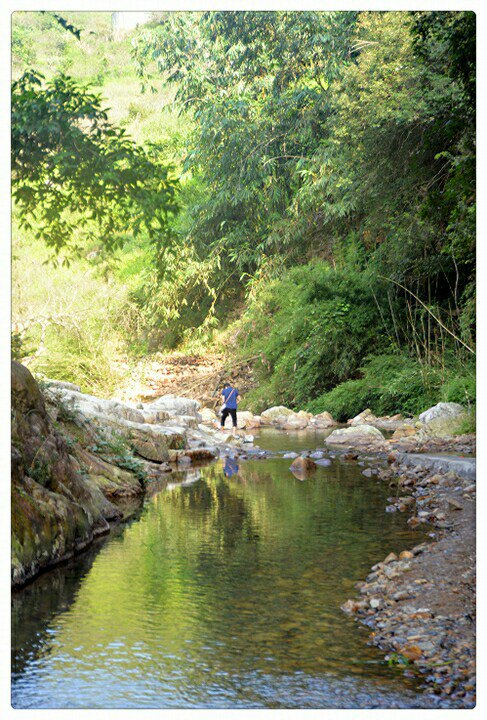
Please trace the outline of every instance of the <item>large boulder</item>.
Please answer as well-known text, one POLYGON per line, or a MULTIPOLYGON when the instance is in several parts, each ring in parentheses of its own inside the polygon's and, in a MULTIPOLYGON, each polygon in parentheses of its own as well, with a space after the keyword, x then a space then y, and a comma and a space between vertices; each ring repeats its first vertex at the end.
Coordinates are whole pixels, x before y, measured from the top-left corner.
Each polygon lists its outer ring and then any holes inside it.
POLYGON ((385 446, 385 439, 382 433, 376 428, 370 425, 360 425, 344 428, 340 428, 335 430, 325 439, 325 443, 329 445, 338 445, 354 447, 366 447, 373 446, 379 448, 385 446))
POLYGON ((213 409, 206 407, 205 407, 200 410, 200 414, 202 418, 202 422, 205 423, 215 423, 218 419, 218 417, 216 413, 213 409))
POLYGON ((441 402, 430 408, 419 415, 419 420, 425 424, 437 419, 453 418, 465 414, 466 412, 465 408, 460 404, 452 402, 441 402))
POLYGON ((197 463, 206 462, 210 460, 213 460, 218 457, 219 453, 218 448, 214 447, 207 447, 179 450, 170 450, 169 453, 170 461, 183 465, 187 463, 197 463))
POLYGON ((161 463, 169 461, 169 447, 166 436, 157 440, 147 436, 136 432, 132 432, 130 438, 131 445, 134 451, 143 458, 152 462, 161 463))
POLYGON ((441 402, 420 414, 419 419, 424 424, 418 434, 419 438, 436 437, 449 437, 460 431, 463 423, 468 417, 468 414, 464 407, 459 404, 451 402, 441 402))
POLYGON ((162 424, 168 420, 172 417, 168 412, 159 410, 151 412, 149 411, 144 411, 142 414, 142 418, 141 422, 149 424, 162 424))
POLYGON ((254 417, 252 413, 248 411, 237 411, 237 427, 240 429, 244 429, 248 427, 252 424, 253 417, 254 417))
POLYGON ((314 416, 311 420, 311 424, 319 426, 321 428, 326 428, 331 427, 337 425, 337 423, 329 412, 324 411, 324 412, 318 414, 314 416))
POLYGON ((81 390, 80 386, 73 383, 67 381, 63 381, 52 379, 46 379, 45 381, 46 385, 53 387, 63 388, 64 389, 68 389, 80 392, 81 390))
POLYGON ((159 411, 164 411, 173 416, 191 416, 195 417, 201 422, 201 416, 198 412, 200 405, 198 401, 192 399, 180 397, 173 395, 165 395, 150 403, 143 405, 143 411, 151 413, 159 411))
MULTIPOLYGON (((395 432, 406 424, 404 418, 396 416, 390 417, 386 416, 384 417, 379 417, 374 420, 372 420, 368 423, 379 429, 382 431, 389 432, 395 432)), ((411 419, 409 423, 413 422, 411 419)))
POLYGON ((37 384, 28 369, 18 363, 12 362, 12 475, 11 482, 12 504, 12 581, 14 585, 22 585, 45 568, 64 560, 89 544, 95 536, 109 530, 108 520, 120 518, 123 514, 105 496, 97 484, 71 454, 65 439, 54 426, 47 412, 45 402, 37 384))
POLYGON ((257 415, 253 415, 252 418, 247 421, 246 426, 247 429, 251 429, 260 428, 262 424, 262 422, 261 417, 257 415))
POLYGON ((85 481, 92 483, 103 492, 103 495, 111 499, 118 498, 126 498, 140 495, 141 491, 141 485, 133 473, 123 469, 91 453, 81 446, 77 446, 75 450, 75 456, 78 461, 80 470, 86 474, 85 481))
POLYGON ((62 408, 62 416, 70 415, 79 422, 89 421, 105 434, 116 439, 122 438, 134 446, 139 454, 149 460, 164 461, 157 458, 151 448, 176 448, 185 447, 187 443, 186 430, 191 426, 196 428, 200 417, 197 412, 198 402, 172 396, 166 396, 152 403, 136 408, 127 403, 115 400, 108 400, 60 387, 50 387, 47 392, 50 401, 62 408), (169 413, 169 407, 173 408, 174 414, 169 413), (168 399, 166 403, 161 402, 168 399))
POLYGON ((351 426, 369 425, 386 432, 393 432, 395 431, 404 424, 404 419, 399 413, 391 417, 389 416, 377 417, 370 409, 366 409, 354 417, 346 422, 351 426))
POLYGON ((284 406, 275 406, 266 410, 261 413, 261 422, 267 424, 280 424, 286 422, 287 418, 294 417, 296 413, 292 410, 284 406))
POLYGON ((189 415, 180 415, 171 417, 167 420, 160 424, 161 427, 179 427, 185 429, 193 428, 193 429, 197 428, 201 421, 197 417, 189 415))
POLYGON ((363 411, 353 418, 348 420, 347 423, 352 426, 366 425, 370 425, 377 419, 376 417, 369 408, 368 408, 363 411))
POLYGON ((293 431, 305 429, 309 423, 306 417, 301 416, 297 414, 293 416, 288 416, 282 426, 283 429, 287 431, 293 431))
POLYGON ((404 423, 398 427, 394 432, 391 439, 394 441, 415 435, 418 430, 414 425, 404 423))
POLYGON ((140 410, 120 401, 104 399, 77 391, 58 385, 50 385, 45 392, 47 399, 56 405, 61 406, 65 414, 80 415, 86 418, 112 417, 115 420, 123 420, 131 422, 144 423, 144 415, 140 410))

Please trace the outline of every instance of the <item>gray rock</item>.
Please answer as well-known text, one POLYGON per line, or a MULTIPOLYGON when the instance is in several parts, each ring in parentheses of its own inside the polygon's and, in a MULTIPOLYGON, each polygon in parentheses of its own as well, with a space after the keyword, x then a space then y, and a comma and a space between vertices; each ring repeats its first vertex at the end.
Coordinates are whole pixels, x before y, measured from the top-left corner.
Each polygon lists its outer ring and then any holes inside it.
POLYGON ((325 411, 316 415, 312 419, 312 423, 324 428, 333 426, 337 424, 337 423, 333 418, 331 414, 325 411))
POLYGON ((174 416, 191 416, 195 417, 201 421, 201 417, 198 412, 200 405, 198 401, 192 399, 184 398, 173 395, 166 395, 159 398, 155 401, 144 405, 144 410, 150 413, 161 411, 165 411, 174 416))
POLYGON ((216 422, 218 418, 216 413, 213 409, 205 407, 201 409, 200 414, 202 418, 203 423, 207 422, 212 423, 216 422))
POLYGON ((366 409, 360 413, 352 419, 348 420, 348 424, 352 426, 367 425, 372 423, 370 422, 377 419, 370 409, 366 409))
POLYGON ((425 424, 439 418, 450 418, 465 414, 465 409, 460 404, 451 402, 441 402, 430 408, 419 415, 419 420, 425 424))
POLYGON ((285 420, 289 417, 295 416, 294 411, 284 406, 274 406, 262 412, 260 416, 263 422, 269 423, 273 423, 279 421, 283 419, 285 420))
POLYGON ((432 437, 450 437, 460 430, 462 423, 468 416, 466 410, 460 405, 456 403, 438 403, 437 405, 429 409, 420 415, 420 420, 425 424, 418 434, 421 439, 432 437))
POLYGON ((239 429, 243 429, 253 424, 254 418, 253 414, 248 411, 239 411, 237 414, 237 426, 239 429))
POLYGON ((327 445, 344 445, 357 447, 365 445, 382 445, 385 441, 383 434, 377 429, 369 425, 364 424, 335 430, 324 440, 327 445))
POLYGON ((63 389, 67 389, 79 392, 82 392, 79 386, 73 383, 67 381, 63 381, 51 379, 45 379, 47 384, 52 387, 57 387, 63 389))
POLYGON ((331 465, 332 464, 330 459, 324 458, 320 459, 315 460, 315 461, 318 466, 327 467, 331 465))
POLYGON ((447 503, 450 509, 455 510, 463 510, 463 506, 459 501, 452 497, 448 497, 447 499, 447 503))
MULTIPOLYGON (((468 480, 475 480, 476 472, 476 462, 475 458, 467 458, 456 456, 448 456, 414 453, 398 453, 398 461, 410 468, 418 470, 423 470, 446 473, 452 472, 461 477, 468 480)), ((450 478, 446 475, 441 484, 450 482, 450 478)))

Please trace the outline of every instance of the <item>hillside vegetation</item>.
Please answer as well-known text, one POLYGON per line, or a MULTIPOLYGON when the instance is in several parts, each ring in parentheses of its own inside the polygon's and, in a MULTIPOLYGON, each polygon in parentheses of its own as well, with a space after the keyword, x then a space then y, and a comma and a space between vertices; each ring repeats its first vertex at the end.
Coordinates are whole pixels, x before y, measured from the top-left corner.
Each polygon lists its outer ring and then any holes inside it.
MULTIPOLYGON (((102 183, 113 183, 117 212, 105 212, 83 232, 77 223, 80 201, 66 205, 66 228, 75 228, 75 255, 65 234, 49 244, 33 222, 26 228, 19 197, 13 214, 14 352, 36 372, 81 383, 83 389, 109 395, 141 357, 176 348, 189 352, 224 351, 229 359, 253 358, 256 385, 244 400, 254 412, 276 403, 318 411, 327 410, 343 420, 370 406, 375 413, 416 412, 441 399, 475 404, 475 14, 468 12, 278 12, 154 13, 152 22, 116 40, 111 33, 109 13, 63 13, 71 32, 52 13, 22 12, 13 15, 13 73, 16 81, 29 69, 46 76, 15 101, 30 121, 34 100, 45 102, 51 80, 59 90, 88 87, 93 117, 105 108, 117 154, 112 168, 105 168, 102 183), (160 183, 169 206, 157 229, 152 222, 161 212, 160 183), (37 270, 48 257, 55 257, 62 266, 37 270), (137 177, 125 186, 116 174, 131 171, 137 177), (133 204, 125 204, 124 187, 133 204)), ((66 162, 57 147, 57 166, 66 162)))

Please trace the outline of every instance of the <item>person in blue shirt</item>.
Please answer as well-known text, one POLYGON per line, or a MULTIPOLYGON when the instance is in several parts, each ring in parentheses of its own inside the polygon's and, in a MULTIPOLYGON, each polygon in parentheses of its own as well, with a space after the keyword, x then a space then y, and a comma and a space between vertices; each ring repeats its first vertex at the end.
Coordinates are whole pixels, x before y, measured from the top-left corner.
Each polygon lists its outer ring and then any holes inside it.
POLYGON ((239 393, 237 388, 232 387, 229 383, 225 383, 221 395, 222 395, 223 403, 221 415, 221 426, 223 429, 226 419, 230 414, 232 420, 233 428, 233 435, 236 436, 237 422, 237 411, 238 397, 239 393))

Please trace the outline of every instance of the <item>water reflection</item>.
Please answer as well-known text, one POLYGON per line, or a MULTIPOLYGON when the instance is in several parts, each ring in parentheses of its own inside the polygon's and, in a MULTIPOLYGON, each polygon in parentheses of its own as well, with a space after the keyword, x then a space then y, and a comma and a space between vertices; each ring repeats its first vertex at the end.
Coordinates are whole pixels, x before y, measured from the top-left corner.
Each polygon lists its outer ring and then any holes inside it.
MULTIPOLYGON (((377 559, 419 541, 419 534, 408 529, 403 516, 383 513, 387 488, 360 475, 360 468, 334 463, 300 483, 289 471, 289 459, 240 462, 240 467, 225 462, 185 473, 183 480, 148 498, 141 518, 106 542, 90 566, 82 568, 66 603, 32 614, 32 603, 18 595, 14 623, 14 662, 13 698, 15 707, 401 707, 421 704, 413 684, 382 664, 380 652, 366 645, 367 632, 339 610, 344 600, 355 592, 353 586, 377 559), (36 639, 40 631, 49 641, 40 646, 36 639)), ((43 587, 43 593, 59 596, 59 587, 43 587)))
POLYGON ((237 458, 229 456, 225 458, 223 466, 223 472, 225 477, 229 478, 234 475, 238 474, 239 466, 237 458))

